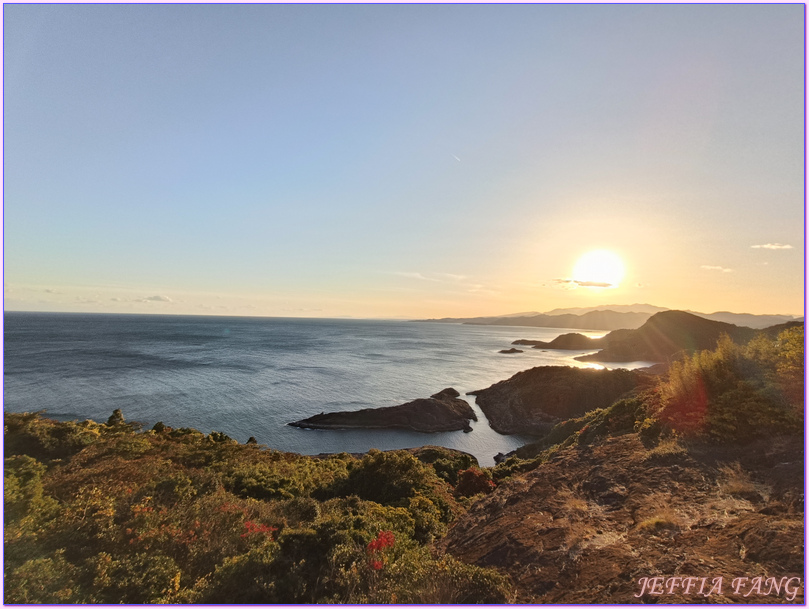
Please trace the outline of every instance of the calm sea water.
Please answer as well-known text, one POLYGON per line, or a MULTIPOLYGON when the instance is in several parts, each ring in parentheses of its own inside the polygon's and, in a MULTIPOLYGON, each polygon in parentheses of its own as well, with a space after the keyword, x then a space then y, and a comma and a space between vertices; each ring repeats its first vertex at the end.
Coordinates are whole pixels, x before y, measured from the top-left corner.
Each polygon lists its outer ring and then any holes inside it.
MULTIPOLYGON (((59 420, 88 419, 103 421, 118 407, 127 420, 139 421, 150 427, 159 420, 172 427, 193 427, 205 432, 222 431, 243 443, 251 436, 272 448, 306 454, 329 452, 364 452, 371 448, 390 449, 436 444, 473 453, 484 465, 493 465, 493 455, 519 447, 531 438, 500 435, 492 430, 471 395, 467 398, 479 417, 471 433, 451 432, 428 434, 388 430, 315 431, 292 428, 286 424, 324 411, 347 410, 394 405, 430 395, 450 385, 462 393, 484 388, 521 370, 542 365, 587 366, 572 359, 583 352, 542 351, 526 348, 523 354, 507 355, 497 353, 518 338, 549 340, 570 330, 362 320, 27 313, 4 313, 4 410, 11 412, 45 410, 48 416, 59 420)), ((582 332, 594 337, 604 333, 582 332)))

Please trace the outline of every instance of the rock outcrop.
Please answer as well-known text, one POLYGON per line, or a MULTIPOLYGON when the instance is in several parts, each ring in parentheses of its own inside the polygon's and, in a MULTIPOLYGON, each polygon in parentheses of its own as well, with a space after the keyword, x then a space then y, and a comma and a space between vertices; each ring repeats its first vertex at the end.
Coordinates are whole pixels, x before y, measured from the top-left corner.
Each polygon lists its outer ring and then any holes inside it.
POLYGON ((399 429, 422 432, 471 431, 470 420, 477 420, 474 410, 465 400, 458 398, 459 394, 454 388, 447 388, 428 398, 421 398, 401 405, 377 408, 368 408, 355 411, 341 411, 316 415, 303 420, 289 423, 290 426, 312 429, 399 429))
POLYGON ((518 349, 514 348, 512 348, 508 349, 500 350, 499 353, 504 354, 508 354, 523 353, 523 350, 518 349))
POLYGON ((591 338, 578 333, 568 333, 559 336, 548 342, 536 340, 520 339, 513 342, 512 344, 519 345, 524 345, 539 349, 578 350, 599 349, 605 346, 603 338, 591 338))
POLYGON ((637 388, 649 385, 652 381, 652 376, 640 372, 624 370, 602 370, 555 366, 541 366, 518 373, 485 389, 472 392, 494 431, 505 434, 543 434, 560 421, 580 416, 593 409, 606 407, 625 394, 637 388))

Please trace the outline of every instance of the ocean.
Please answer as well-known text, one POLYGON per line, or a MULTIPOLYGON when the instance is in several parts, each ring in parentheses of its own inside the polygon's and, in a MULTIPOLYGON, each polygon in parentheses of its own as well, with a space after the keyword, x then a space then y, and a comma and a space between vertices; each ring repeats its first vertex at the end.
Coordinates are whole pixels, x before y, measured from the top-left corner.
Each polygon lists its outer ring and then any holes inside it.
MULTIPOLYGON (((193 427, 205 433, 218 430, 243 443, 251 436, 270 448, 307 454, 395 449, 433 444, 470 452, 485 466, 492 465, 495 453, 511 451, 532 438, 497 434, 489 426, 485 416, 466 393, 506 379, 521 370, 544 365, 589 366, 572 358, 587 351, 545 351, 523 347, 524 353, 508 355, 497 353, 517 338, 549 340, 573 329, 485 326, 420 322, 362 320, 130 315, 5 312, 4 317, 4 412, 43 411, 54 420, 105 420, 118 407, 127 420, 141 422, 147 429, 158 421, 173 427, 193 427), (452 386, 472 405, 478 417, 471 432, 420 433, 394 430, 302 430, 286 424, 323 412, 395 405, 435 393, 452 386)), ((605 333, 577 330, 592 337, 605 333)))

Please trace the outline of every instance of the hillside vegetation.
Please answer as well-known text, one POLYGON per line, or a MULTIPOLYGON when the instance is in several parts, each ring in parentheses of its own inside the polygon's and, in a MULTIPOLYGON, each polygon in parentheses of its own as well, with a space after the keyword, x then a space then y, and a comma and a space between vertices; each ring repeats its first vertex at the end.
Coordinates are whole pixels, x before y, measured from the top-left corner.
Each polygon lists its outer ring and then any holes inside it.
POLYGON ((506 602, 511 597, 507 579, 490 570, 470 566, 431 551, 429 546, 468 506, 466 495, 491 490, 491 483, 470 455, 435 447, 415 451, 371 452, 359 459, 346 454, 317 458, 241 445, 220 433, 205 435, 193 429, 171 429, 160 424, 142 433, 116 410, 107 423, 53 421, 34 414, 5 414, 5 603, 429 603, 506 602))

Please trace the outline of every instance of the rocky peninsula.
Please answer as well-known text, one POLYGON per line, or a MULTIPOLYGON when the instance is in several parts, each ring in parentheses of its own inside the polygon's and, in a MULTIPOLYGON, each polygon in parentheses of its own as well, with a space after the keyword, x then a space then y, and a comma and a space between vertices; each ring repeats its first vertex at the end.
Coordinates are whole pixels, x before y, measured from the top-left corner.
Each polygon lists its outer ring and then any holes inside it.
POLYGON ((420 432, 471 431, 470 420, 478 420, 475 412, 465 400, 459 398, 459 393, 454 388, 447 388, 427 398, 420 398, 400 405, 377 408, 368 408, 355 411, 340 411, 315 415, 306 419, 289 423, 290 426, 312 429, 400 429, 420 432))

